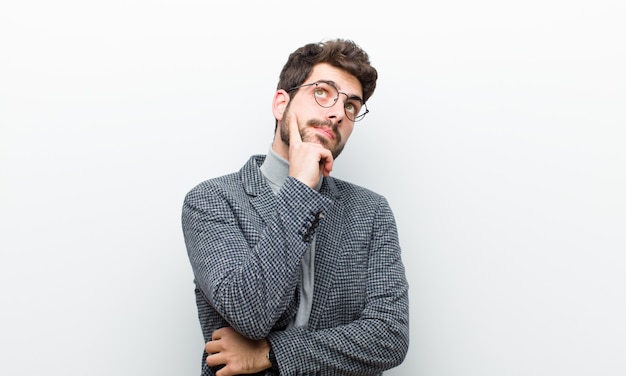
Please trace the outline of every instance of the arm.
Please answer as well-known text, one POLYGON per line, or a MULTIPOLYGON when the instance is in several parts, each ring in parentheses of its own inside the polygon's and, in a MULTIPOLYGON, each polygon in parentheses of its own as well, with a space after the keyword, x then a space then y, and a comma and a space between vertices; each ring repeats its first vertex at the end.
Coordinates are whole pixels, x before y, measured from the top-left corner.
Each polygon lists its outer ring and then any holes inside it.
POLYGON ((338 375, 373 375, 397 366, 403 361, 408 349, 409 333, 408 288, 401 259, 395 226, 391 212, 384 200, 377 211, 368 258, 365 306, 358 317, 341 325, 326 322, 322 324, 323 329, 313 330, 302 327, 297 327, 282 331, 272 331, 267 340, 251 341, 231 330, 224 333, 220 332, 206 346, 207 352, 216 354, 206 358, 209 365, 228 364, 220 375, 257 372, 270 366, 267 360, 268 341, 275 353, 281 374, 310 374, 322 371, 338 375), (250 368, 239 368, 245 365, 250 368))
POLYGON ((293 178, 289 178, 278 195, 276 210, 262 232, 258 232, 253 210, 230 192, 216 184, 207 184, 196 187, 185 198, 182 216, 183 231, 189 257, 196 281, 209 302, 230 325, 248 338, 264 338, 292 300, 297 283, 300 259, 311 241, 303 241, 303 236, 315 225, 316 215, 324 210, 330 203, 330 199, 324 197, 293 178))
POLYGON ((402 262, 395 223, 391 211, 384 199, 378 206, 375 216, 368 259, 365 304, 359 316, 353 321, 337 326, 327 323, 325 328, 320 330, 312 330, 300 327, 270 333, 268 339, 276 355, 281 373, 288 374, 303 374, 323 370, 339 375, 354 375, 375 374, 396 366, 403 361, 408 349, 409 335, 409 325, 408 287, 402 262))

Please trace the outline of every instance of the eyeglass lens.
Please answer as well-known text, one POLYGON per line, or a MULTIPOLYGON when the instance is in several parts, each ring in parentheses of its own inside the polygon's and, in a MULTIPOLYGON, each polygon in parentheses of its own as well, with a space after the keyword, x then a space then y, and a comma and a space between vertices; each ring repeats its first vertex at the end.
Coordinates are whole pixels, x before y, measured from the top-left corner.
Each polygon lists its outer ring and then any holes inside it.
MULTIPOLYGON (((331 107, 338 101, 340 92, 334 86, 324 82, 319 82, 315 84, 313 95, 316 101, 321 106, 327 108, 331 107)), ((344 110, 349 119, 353 121, 359 121, 366 113, 366 108, 359 99, 349 97, 344 93, 340 93, 346 95, 346 100, 344 103, 344 110)))

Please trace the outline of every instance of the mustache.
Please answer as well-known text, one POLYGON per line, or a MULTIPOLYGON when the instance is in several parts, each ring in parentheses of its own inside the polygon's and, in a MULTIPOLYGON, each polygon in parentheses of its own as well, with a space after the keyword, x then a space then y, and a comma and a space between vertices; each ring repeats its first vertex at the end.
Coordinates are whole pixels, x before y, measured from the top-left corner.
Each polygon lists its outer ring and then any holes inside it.
POLYGON ((319 119, 309 119, 306 124, 309 126, 316 127, 327 127, 331 129, 335 134, 337 130, 337 124, 330 120, 326 120, 326 121, 319 119))

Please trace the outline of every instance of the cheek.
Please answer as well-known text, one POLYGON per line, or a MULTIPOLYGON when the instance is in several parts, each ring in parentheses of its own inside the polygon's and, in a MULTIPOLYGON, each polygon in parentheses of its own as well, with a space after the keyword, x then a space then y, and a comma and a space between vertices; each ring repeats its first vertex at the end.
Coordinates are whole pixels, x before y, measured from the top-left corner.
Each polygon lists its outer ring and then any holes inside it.
POLYGON ((290 109, 291 112, 296 114, 298 118, 302 125, 304 125, 308 119, 323 119, 323 113, 319 109, 324 109, 318 106, 313 107, 305 104, 299 103, 293 103, 290 109))
POLYGON ((341 139, 343 143, 347 143, 346 142, 349 138, 354 128, 354 125, 351 125, 347 126, 341 126, 339 127, 339 131, 341 135, 341 139))

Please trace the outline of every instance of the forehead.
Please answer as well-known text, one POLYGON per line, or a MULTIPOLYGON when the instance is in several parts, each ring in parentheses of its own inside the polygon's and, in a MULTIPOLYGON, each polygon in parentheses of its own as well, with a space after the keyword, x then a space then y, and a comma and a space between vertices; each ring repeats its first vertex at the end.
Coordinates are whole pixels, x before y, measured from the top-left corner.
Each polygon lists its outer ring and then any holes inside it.
POLYGON ((347 94, 362 97, 362 87, 358 79, 350 73, 326 63, 320 63, 315 65, 309 77, 305 82, 312 82, 320 80, 333 81, 339 90, 347 94))

